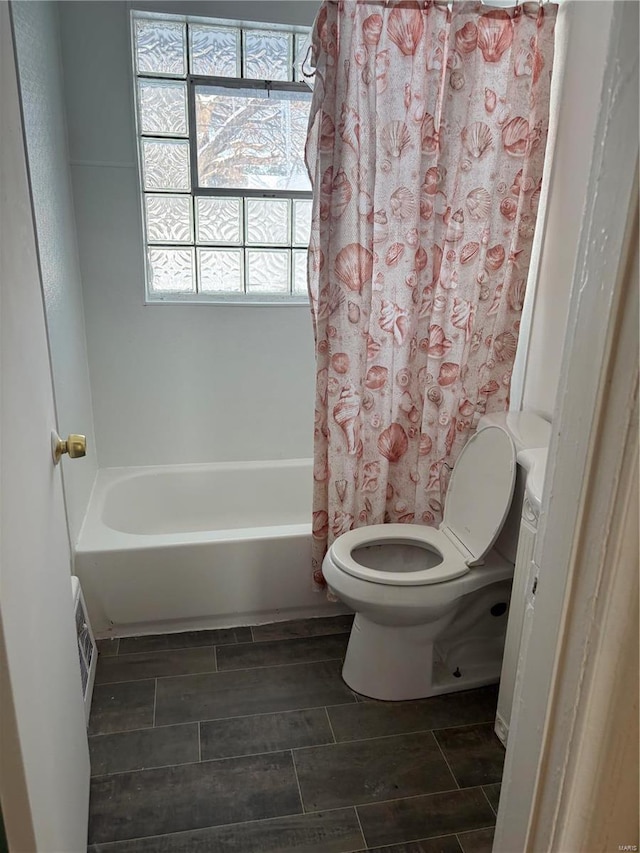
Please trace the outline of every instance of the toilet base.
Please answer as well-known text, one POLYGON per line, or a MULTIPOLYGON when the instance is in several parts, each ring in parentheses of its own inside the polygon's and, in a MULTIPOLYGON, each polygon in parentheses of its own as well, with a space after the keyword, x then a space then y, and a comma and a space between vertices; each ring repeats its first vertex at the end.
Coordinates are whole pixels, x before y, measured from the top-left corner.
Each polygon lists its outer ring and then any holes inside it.
POLYGON ((358 612, 353 625, 342 671, 344 682, 356 692, 369 698, 388 701, 406 701, 490 685, 499 681, 505 637, 467 637, 461 642, 449 641, 438 642, 438 634, 446 634, 446 627, 454 614, 448 615, 438 622, 414 626, 390 626, 374 623, 358 612))

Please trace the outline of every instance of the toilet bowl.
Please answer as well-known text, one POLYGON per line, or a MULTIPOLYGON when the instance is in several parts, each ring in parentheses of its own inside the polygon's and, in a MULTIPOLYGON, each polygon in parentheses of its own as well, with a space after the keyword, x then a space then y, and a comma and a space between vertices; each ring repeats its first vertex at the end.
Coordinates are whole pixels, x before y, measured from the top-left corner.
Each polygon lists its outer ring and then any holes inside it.
POLYGON ((450 479, 442 524, 436 529, 418 525, 382 524, 355 529, 340 536, 329 549, 323 563, 323 574, 331 591, 356 612, 343 669, 343 679, 355 691, 371 698, 390 700, 414 699, 493 683, 499 679, 515 555, 501 553, 493 548, 511 508, 516 478, 516 453, 525 445, 509 423, 495 418, 484 421, 462 450, 450 479))

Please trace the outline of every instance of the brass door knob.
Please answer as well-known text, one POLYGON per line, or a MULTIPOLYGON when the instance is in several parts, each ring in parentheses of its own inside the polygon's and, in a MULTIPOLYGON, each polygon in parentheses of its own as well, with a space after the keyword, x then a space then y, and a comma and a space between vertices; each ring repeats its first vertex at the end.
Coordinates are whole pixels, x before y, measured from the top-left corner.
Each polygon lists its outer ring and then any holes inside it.
POLYGON ((79 434, 70 434, 66 441, 60 438, 55 430, 51 433, 52 453, 54 464, 58 464, 62 455, 67 454, 74 459, 86 456, 86 436, 79 434))

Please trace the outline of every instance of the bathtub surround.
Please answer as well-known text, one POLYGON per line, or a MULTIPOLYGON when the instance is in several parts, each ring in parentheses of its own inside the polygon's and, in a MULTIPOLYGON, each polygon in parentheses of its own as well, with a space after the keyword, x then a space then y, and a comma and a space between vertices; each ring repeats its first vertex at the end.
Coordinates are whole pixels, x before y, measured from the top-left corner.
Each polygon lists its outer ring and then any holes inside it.
POLYGON ((483 413, 508 409, 510 385, 539 198, 547 132, 556 4, 486 10, 475 4, 390 6, 363 2, 344 5, 328 2, 322 4, 314 30, 314 57, 318 83, 314 89, 307 154, 314 192, 309 274, 317 358, 314 470, 314 580, 322 586, 321 558, 334 539, 354 527, 389 522, 435 525, 441 521, 449 471, 483 413))
POLYGON ((419 849, 428 853, 476 853, 490 849, 504 752, 491 730, 496 698, 494 687, 426 700, 393 704, 364 701, 345 687, 338 674, 349 624, 342 617, 259 626, 241 633, 204 632, 188 634, 101 642, 100 683, 96 688, 89 738, 93 773, 89 843, 89 853, 203 853, 214 849, 219 853, 351 853, 359 851, 419 849), (189 669, 193 649, 210 652, 209 670, 189 669), (157 676, 148 677, 139 670, 140 643, 146 643, 144 655, 157 676), (185 675, 172 675, 177 654, 184 654, 185 675), (316 652, 303 663, 300 649, 309 647, 315 641, 316 652), (118 662, 124 681, 113 681, 114 661, 118 662), (168 659, 167 642, 174 648, 168 659))
POLYGON ((308 573, 311 557, 311 507, 312 465, 310 460, 290 460, 278 462, 224 463, 206 465, 100 469, 76 551, 75 570, 80 579, 96 636, 144 634, 202 628, 218 628, 278 620, 343 613, 349 608, 330 602, 314 591, 308 573))
MULTIPOLYGON (((131 69, 129 3, 96 1, 56 3, 60 17, 70 157, 76 212, 99 467, 203 463, 222 461, 311 457, 312 451, 313 383, 313 346, 308 306, 144 305, 143 240, 136 161, 131 69)), ((133 3, 146 10, 311 26, 319 4, 315 2, 227 2, 133 3)))

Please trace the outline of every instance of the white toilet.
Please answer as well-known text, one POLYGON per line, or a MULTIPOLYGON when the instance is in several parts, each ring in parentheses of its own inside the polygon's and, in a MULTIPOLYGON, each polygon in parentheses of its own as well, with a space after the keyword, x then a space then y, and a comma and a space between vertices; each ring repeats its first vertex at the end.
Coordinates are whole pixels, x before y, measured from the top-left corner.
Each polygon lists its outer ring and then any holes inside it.
POLYGON ((477 431, 462 450, 451 476, 442 523, 437 529, 419 525, 383 524, 359 528, 342 535, 331 546, 323 562, 323 573, 331 591, 356 612, 343 669, 343 679, 354 690, 368 697, 385 700, 407 700, 476 687, 499 681, 526 472, 515 460, 521 450, 548 445, 550 425, 534 413, 502 413, 482 417, 477 431))

